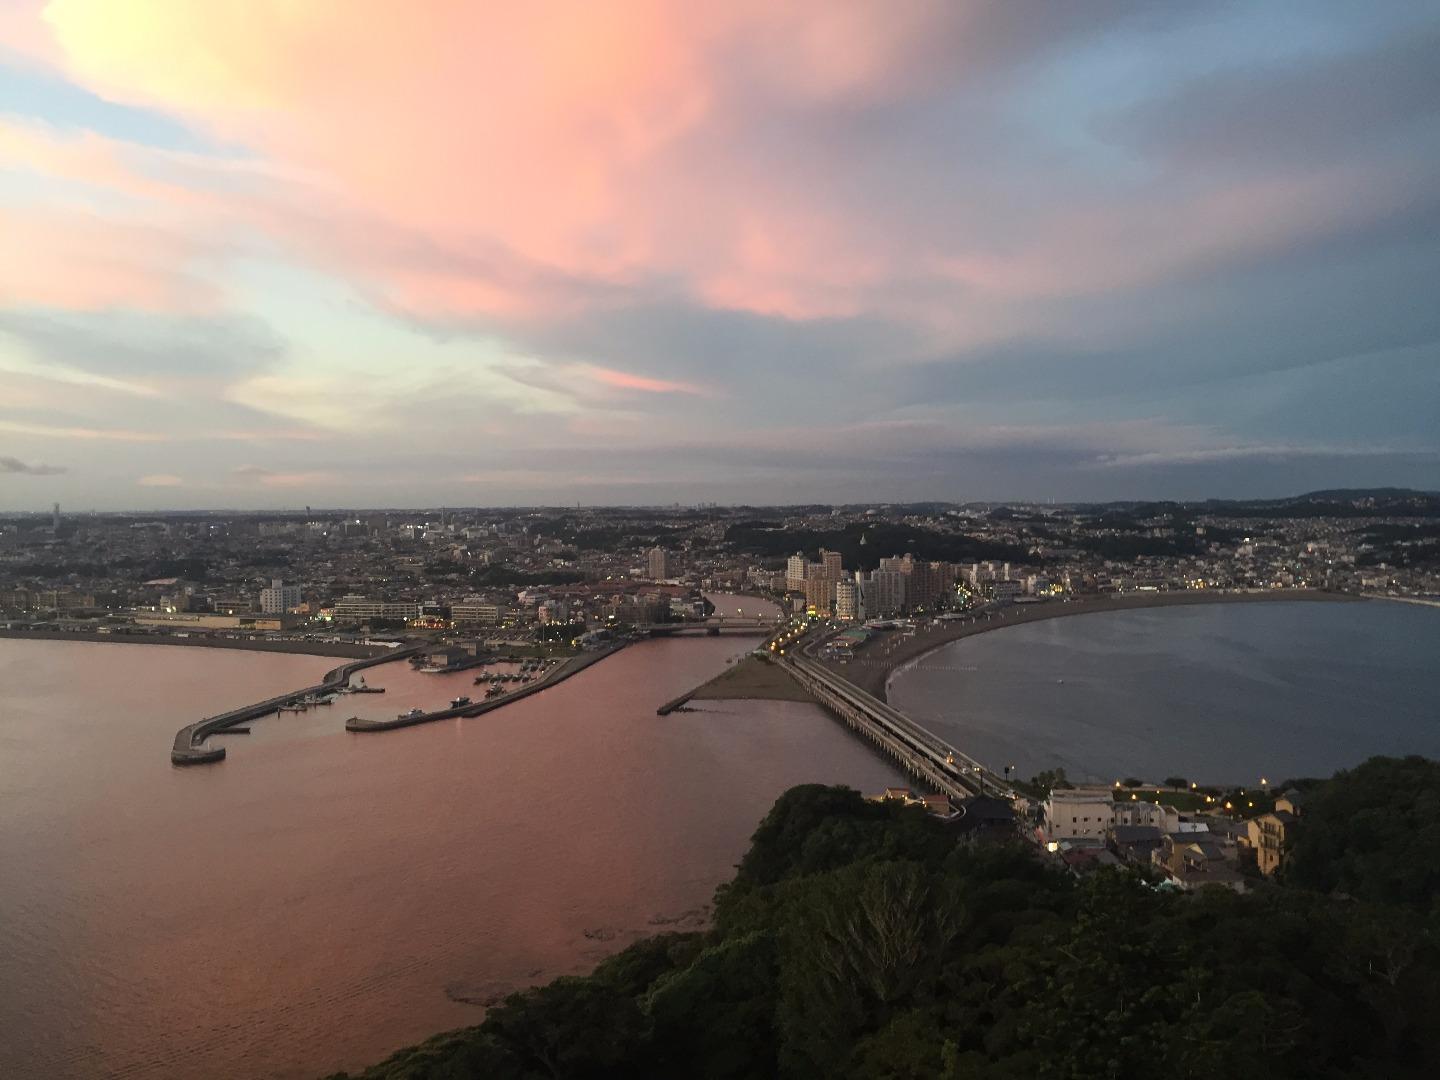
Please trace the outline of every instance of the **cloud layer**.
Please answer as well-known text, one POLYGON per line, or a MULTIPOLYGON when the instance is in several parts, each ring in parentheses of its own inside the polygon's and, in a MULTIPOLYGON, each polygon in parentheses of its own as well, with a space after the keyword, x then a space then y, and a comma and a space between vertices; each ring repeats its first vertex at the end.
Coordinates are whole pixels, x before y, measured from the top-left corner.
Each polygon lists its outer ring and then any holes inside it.
POLYGON ((425 16, 378 0, 217 0, 198 6, 154 0, 24 0, 7 19, 9 81, 27 92, 0 112, 0 231, 26 258, 0 261, 0 449, 70 465, 56 492, 88 503, 159 496, 208 504, 325 503, 878 499, 1243 494, 1346 482, 1440 485, 1440 312, 1432 293, 1440 268, 1440 20, 1417 7, 1327 4, 1170 8, 1119 0, 1079 8, 942 1, 699 4, 428 4, 425 16))

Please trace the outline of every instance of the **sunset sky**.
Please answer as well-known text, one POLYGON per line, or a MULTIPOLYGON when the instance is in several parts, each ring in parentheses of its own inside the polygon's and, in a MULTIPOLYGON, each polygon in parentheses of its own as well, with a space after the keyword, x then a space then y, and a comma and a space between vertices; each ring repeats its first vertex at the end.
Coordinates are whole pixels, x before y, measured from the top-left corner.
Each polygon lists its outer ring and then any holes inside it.
POLYGON ((1434 3, 1300 0, 1290 3, 651 2, 490 4, 470 0, 0 0, 0 509, 448 505, 1249 496, 1358 485, 1440 486, 1440 10, 1434 3))

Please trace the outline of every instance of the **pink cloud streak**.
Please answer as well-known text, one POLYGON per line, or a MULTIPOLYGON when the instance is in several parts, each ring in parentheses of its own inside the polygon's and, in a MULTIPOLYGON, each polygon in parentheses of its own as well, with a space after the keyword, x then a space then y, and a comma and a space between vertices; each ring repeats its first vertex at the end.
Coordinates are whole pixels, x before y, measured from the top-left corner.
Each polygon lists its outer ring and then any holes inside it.
POLYGON ((619 389, 659 394, 681 394, 705 396, 711 392, 702 387, 687 383, 646 377, 603 367, 593 366, 588 369, 588 374, 597 381, 605 385, 619 389))

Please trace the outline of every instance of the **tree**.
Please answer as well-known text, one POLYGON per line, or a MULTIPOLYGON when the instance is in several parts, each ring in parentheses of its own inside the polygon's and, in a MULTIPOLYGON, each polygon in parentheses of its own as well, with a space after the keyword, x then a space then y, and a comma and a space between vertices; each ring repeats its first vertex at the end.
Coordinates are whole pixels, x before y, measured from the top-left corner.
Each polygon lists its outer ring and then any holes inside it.
POLYGON ((527 1068, 557 1080, 598 1080, 615 1075, 625 1063, 644 1057, 644 1020, 634 999, 597 980, 563 976, 549 984, 511 996, 488 1014, 483 1029, 527 1068))
POLYGON ((1213 887, 1190 894, 1163 891, 1129 870, 1103 870, 1078 880, 1024 845, 958 845, 946 827, 915 809, 866 801, 848 789, 810 785, 785 792, 761 824, 734 880, 717 895, 715 925, 705 933, 660 935, 618 953, 585 978, 568 977, 509 998, 477 1027, 437 1037, 367 1071, 366 1080, 535 1080, 621 1076, 639 1079, 831 1076, 856 1080, 1071 1080, 1159 1075, 1196 1080, 1242 1072, 1279 1080, 1319 1077, 1354 1080, 1440 1076, 1440 923, 1424 901, 1435 866, 1424 835, 1435 764, 1379 758, 1313 790, 1316 834, 1305 834, 1294 865, 1306 874, 1305 844, 1339 861, 1335 874, 1306 889, 1263 883, 1246 896, 1213 887), (1397 902, 1339 899, 1320 889, 1358 891, 1369 886, 1397 902), (1392 817, 1422 835, 1391 827, 1392 817))
POLYGON ((1308 792, 1292 847, 1282 871, 1286 882, 1326 892, 1336 892, 1379 903, 1400 905, 1430 912, 1440 912, 1440 764, 1415 756, 1401 758, 1375 757, 1308 792))
POLYGON ((782 1071, 795 1076, 823 1075, 841 1065, 857 1033, 879 1029, 904 1007, 927 996, 939 972, 942 954, 958 931, 964 911, 954 891, 944 879, 920 863, 905 861, 859 863, 814 881, 804 903, 794 905, 784 941, 779 1017, 782 1071))

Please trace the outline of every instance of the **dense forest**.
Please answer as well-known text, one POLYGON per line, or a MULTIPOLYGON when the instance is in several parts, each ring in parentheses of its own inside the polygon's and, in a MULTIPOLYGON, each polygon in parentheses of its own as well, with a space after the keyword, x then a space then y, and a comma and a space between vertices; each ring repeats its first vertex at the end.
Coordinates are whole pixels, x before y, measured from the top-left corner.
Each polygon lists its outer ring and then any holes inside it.
POLYGON ((1023 564, 1033 561, 1029 550, 1022 546, 988 541, 969 536, 886 522, 853 523, 832 530, 776 528, 773 522, 750 521, 733 524, 726 531, 725 542, 732 550, 770 557, 791 555, 800 550, 813 560, 820 548, 841 552, 846 566, 869 570, 877 567, 881 558, 909 553, 920 559, 940 561, 965 562, 994 560, 1023 564))
POLYGON ((588 977, 569 977, 511 996, 476 1027, 439 1036, 366 1071, 365 1080, 423 1080, 638 1077, 842 1077, 911 1080, 1261 1076, 1269 1078, 1395 1078, 1440 1076, 1440 764, 1381 758, 1312 788, 1287 884, 1260 883, 1246 896, 1218 889, 1182 894, 1131 871, 1103 870, 1077 880, 1017 842, 963 843, 949 827, 915 808, 867 802, 848 789, 811 785, 787 791, 760 825, 733 881, 719 889, 711 930, 646 939, 605 961, 588 977))

